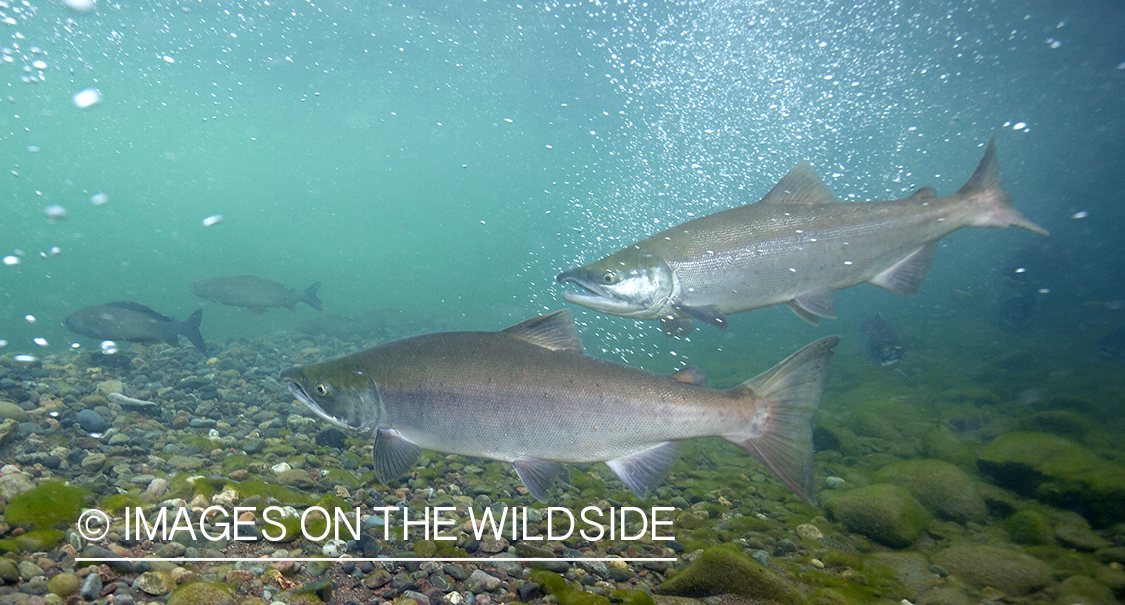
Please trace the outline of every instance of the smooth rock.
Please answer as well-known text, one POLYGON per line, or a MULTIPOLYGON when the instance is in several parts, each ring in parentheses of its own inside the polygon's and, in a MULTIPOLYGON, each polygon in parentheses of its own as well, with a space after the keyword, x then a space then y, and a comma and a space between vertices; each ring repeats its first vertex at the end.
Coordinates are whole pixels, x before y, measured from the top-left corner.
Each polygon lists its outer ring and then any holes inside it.
POLYGON ((166 572, 150 571, 141 574, 134 579, 133 584, 133 588, 150 595, 158 596, 170 593, 176 586, 175 582, 170 574, 166 572))
POLYGON ((99 574, 95 572, 88 575, 84 581, 80 590, 80 594, 84 600, 91 601, 99 597, 103 587, 103 583, 99 574))
POLYGON ((481 570, 474 570, 463 583, 465 589, 474 593, 491 592, 499 588, 503 583, 500 579, 481 570))
POLYGON ((13 402, 6 400, 0 400, 0 419, 11 419, 18 423, 21 422, 26 422, 28 419, 28 415, 26 411, 18 405, 13 402))
POLYGON ((874 473, 875 482, 900 485, 905 488, 924 506, 937 517, 962 523, 967 521, 982 522, 987 519, 988 511, 984 501, 977 489, 973 478, 955 465, 945 461, 926 459, 911 459, 888 464, 874 473))
POLYGON ((858 533, 887 546, 901 548, 911 546, 931 520, 929 513, 910 494, 906 489, 896 485, 884 484, 875 484, 843 492, 830 492, 834 495, 824 503, 831 515, 840 522, 850 531, 858 533))
POLYGON ((1014 550, 990 546, 963 545, 950 547, 935 554, 931 561, 976 589, 992 587, 1009 596, 1021 596, 1046 586, 1051 582, 1052 574, 1050 567, 1038 559, 1014 550))
POLYGON ((95 411, 91 409, 84 409, 77 414, 77 420, 82 430, 88 433, 103 433, 109 428, 109 424, 95 411))
POLYGON ((173 455, 168 459, 167 463, 172 467, 178 470, 191 472, 198 470, 204 466, 205 461, 199 458, 180 455, 173 455))
POLYGON ((805 602, 806 598, 802 592, 787 581, 740 552, 724 547, 715 547, 704 551, 685 568, 656 588, 658 593, 686 597, 703 597, 726 593, 731 593, 767 602, 794 605, 805 602))
POLYGON ((89 472, 95 472, 101 469, 106 465, 107 457, 101 453, 92 453, 83 458, 80 464, 82 469, 89 472))
POLYGON ((51 577, 48 582, 48 588, 50 592, 64 599, 78 592, 81 585, 79 578, 75 574, 64 572, 51 577))

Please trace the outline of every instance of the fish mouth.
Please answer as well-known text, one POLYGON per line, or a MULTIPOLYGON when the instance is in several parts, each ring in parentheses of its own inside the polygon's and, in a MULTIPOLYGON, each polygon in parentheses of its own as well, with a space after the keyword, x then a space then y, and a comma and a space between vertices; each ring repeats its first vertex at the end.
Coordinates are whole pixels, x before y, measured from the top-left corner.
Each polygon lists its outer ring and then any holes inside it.
POLYGON ((561 293, 564 300, 602 312, 624 316, 644 310, 644 307, 629 300, 616 296, 613 292, 598 288, 582 279, 570 274, 573 272, 567 272, 559 275, 556 279, 559 283, 570 286, 576 286, 576 288, 568 288, 561 293))

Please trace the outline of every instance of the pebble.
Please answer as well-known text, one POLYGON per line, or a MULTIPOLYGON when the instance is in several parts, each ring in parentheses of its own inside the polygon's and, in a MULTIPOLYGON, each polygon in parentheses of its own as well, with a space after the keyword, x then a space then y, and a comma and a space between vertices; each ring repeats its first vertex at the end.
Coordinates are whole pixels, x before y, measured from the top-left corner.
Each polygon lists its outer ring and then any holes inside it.
POLYGON ((109 427, 108 423, 104 420, 100 414, 94 410, 90 409, 84 409, 77 414, 77 420, 82 430, 88 433, 104 433, 109 427))
POLYGON ((96 572, 88 575, 83 583, 79 593, 84 600, 91 601, 99 597, 103 587, 103 583, 99 574, 96 572))

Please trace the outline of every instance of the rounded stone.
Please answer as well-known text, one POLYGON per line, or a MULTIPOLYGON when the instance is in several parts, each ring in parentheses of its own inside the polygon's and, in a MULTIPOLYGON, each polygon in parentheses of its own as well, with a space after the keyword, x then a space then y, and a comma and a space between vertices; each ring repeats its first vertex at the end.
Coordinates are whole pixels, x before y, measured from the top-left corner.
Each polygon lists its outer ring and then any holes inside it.
POLYGON ((907 490, 897 485, 883 484, 874 484, 834 495, 825 505, 830 514, 851 532, 858 533, 887 546, 898 548, 911 546, 932 519, 925 508, 915 500, 907 490))
POLYGON ((48 582, 48 588, 50 592, 64 599, 78 592, 81 585, 79 578, 74 573, 61 573, 52 577, 48 582))
POLYGON ((77 414, 77 420, 82 430, 88 433, 103 433, 109 428, 109 424, 95 411, 91 409, 84 409, 77 414))
POLYGON ((1014 550, 991 546, 964 545, 951 547, 937 553, 933 558, 932 562, 976 589, 991 587, 1000 591, 1009 596, 1020 596, 1034 591, 1048 585, 1052 578, 1052 569, 1040 560, 1014 550))

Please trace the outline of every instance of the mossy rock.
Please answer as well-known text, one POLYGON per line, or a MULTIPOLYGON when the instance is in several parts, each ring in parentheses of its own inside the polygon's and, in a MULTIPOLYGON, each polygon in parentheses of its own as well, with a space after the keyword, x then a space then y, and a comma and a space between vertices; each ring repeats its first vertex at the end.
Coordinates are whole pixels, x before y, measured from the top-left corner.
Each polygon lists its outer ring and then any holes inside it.
POLYGON ((978 461, 981 470, 992 477, 998 485, 1055 506, 1080 512, 1094 527, 1105 527, 1125 520, 1125 467, 1102 459, 1083 447, 1059 436, 1043 433, 1015 432, 1002 435, 985 447, 978 461))
POLYGON ((921 504, 938 517, 962 523, 967 521, 982 522, 986 520, 988 512, 984 501, 978 492, 973 478, 956 466, 948 462, 929 459, 914 459, 888 464, 875 473, 875 480, 880 483, 889 483, 899 485, 907 489, 921 504))
POLYGON ((790 583, 749 557, 731 547, 715 547, 704 551, 686 567, 657 587, 658 593, 697 598, 722 594, 734 594, 776 603, 796 605, 805 601, 805 595, 790 583))
POLYGON ((1054 532, 1050 524, 1042 514, 1031 510, 1022 510, 1005 519, 1004 526, 1013 542, 1020 545, 1041 546, 1054 544, 1054 532))
POLYGON ((926 455, 931 458, 945 461, 967 469, 975 469, 977 456, 971 447, 959 438, 955 433, 945 426, 935 426, 926 433, 923 442, 923 450, 926 455))
POLYGON ((931 520, 931 516, 923 506, 903 487, 887 484, 874 484, 846 492, 834 493, 825 505, 830 515, 844 525, 849 531, 860 534, 887 546, 898 548, 911 546, 931 520))
POLYGON ((438 549, 437 543, 432 540, 426 540, 424 539, 415 541, 413 548, 413 552, 419 557, 426 558, 430 558, 434 557, 438 549))
POLYGON ((1094 427, 1093 423, 1085 416, 1069 410, 1048 410, 1033 414, 1020 420, 1017 428, 1022 431, 1049 433, 1076 440, 1082 440, 1094 427))
POLYGON ((1058 595, 1055 602, 1060 604, 1105 605, 1114 605, 1120 603, 1115 597, 1111 589, 1088 577, 1077 575, 1068 578, 1060 583, 1054 591, 1058 595))
POLYGON ((67 486, 59 482, 43 482, 37 487, 17 496, 8 502, 4 512, 7 523, 30 525, 37 528, 46 529, 65 526, 77 520, 82 508, 84 498, 87 492, 79 488, 67 486))
POLYGON ((71 573, 60 573, 50 578, 48 582, 48 589, 51 593, 64 599, 78 592, 81 586, 81 582, 75 574, 71 573))
POLYGON ((143 502, 135 496, 130 494, 113 494, 100 500, 98 504, 98 508, 103 511, 110 513, 117 513, 126 508, 139 508, 144 506, 143 502))
POLYGON ((622 603, 625 605, 655 605, 653 598, 648 593, 638 590, 629 590, 619 589, 611 592, 609 595, 610 600, 615 603, 622 603))
POLYGON ((932 562, 976 589, 992 587, 1009 596, 1021 596, 1047 586, 1052 581, 1052 569, 1040 560, 1018 551, 991 546, 977 545, 964 545, 951 547, 934 554, 932 562))
POLYGON ((235 605, 236 601, 231 590, 224 585, 214 582, 200 580, 185 584, 176 589, 167 600, 166 605, 235 605))
POLYGON ((546 592, 550 594, 555 594, 567 590, 567 584, 565 579, 557 573, 542 569, 533 569, 530 573, 528 578, 530 582, 536 583, 546 592))
POLYGON ((568 590, 553 593, 556 598, 559 605, 610 605, 610 600, 604 596, 580 590, 568 590))

